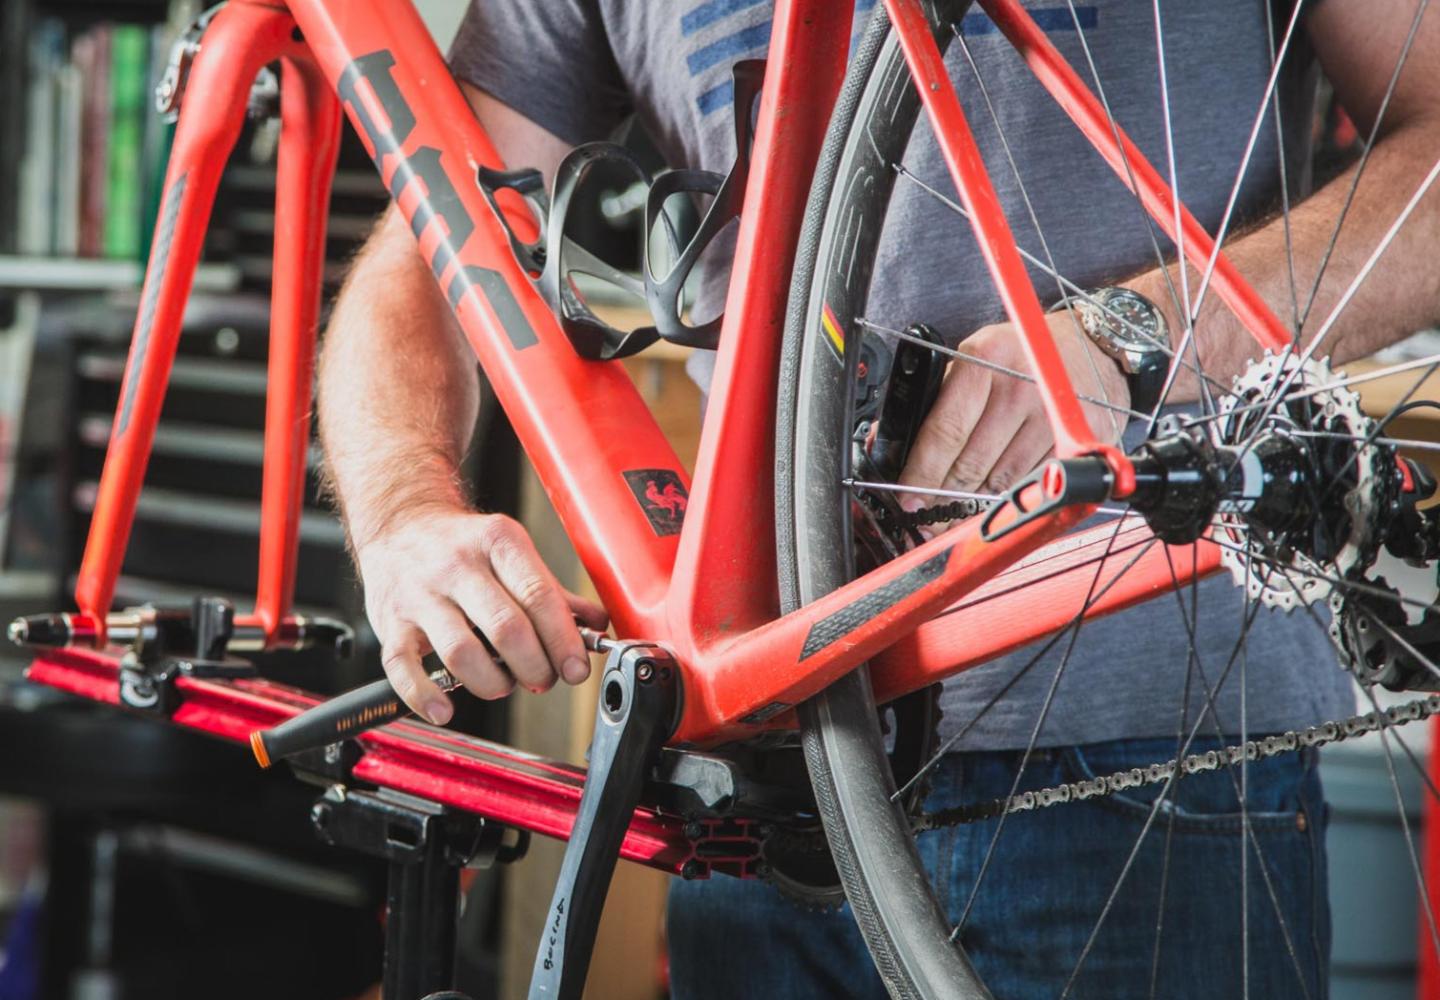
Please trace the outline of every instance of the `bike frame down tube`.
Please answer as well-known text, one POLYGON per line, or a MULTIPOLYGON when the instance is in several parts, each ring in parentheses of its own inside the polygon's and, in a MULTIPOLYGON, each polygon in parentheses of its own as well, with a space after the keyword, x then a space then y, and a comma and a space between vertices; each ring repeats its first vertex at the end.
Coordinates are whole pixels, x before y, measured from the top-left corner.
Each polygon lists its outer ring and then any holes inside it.
MULTIPOLYGON (((776 619, 773 541, 763 528, 773 519, 772 438, 779 336, 805 196, 848 46, 850 11, 821 0, 779 0, 761 102, 733 283, 689 515, 679 536, 646 505, 642 486, 664 480, 686 488, 685 474, 621 366, 580 360, 510 249, 509 233, 476 184, 476 166, 503 166, 408 0, 383 0, 360 6, 329 0, 291 0, 285 9, 255 0, 232 0, 211 22, 191 70, 190 89, 206 94, 204 116, 181 113, 154 251, 77 596, 82 614, 102 621, 110 603, 220 165, 238 133, 246 94, 257 69, 278 57, 316 67, 357 129, 477 354, 620 633, 669 644, 685 669, 686 709, 677 739, 700 742, 745 735, 912 630, 924 620, 1079 521, 1083 507, 1041 518, 996 541, 982 541, 976 524, 946 534, 798 612, 776 619)), ((284 643, 296 542, 282 515, 299 509, 294 447, 266 456, 266 484, 278 484, 262 525, 270 586, 253 617, 272 645, 284 643)), ((278 378, 290 378, 291 404, 270 410, 278 439, 294 439, 307 357, 298 354, 278 378)), ((1053 412, 1079 410, 1062 372, 1047 374, 1047 404, 1053 412)), ((1066 421, 1069 453, 1100 452, 1081 419, 1066 421)), ((286 129, 284 142, 312 139, 328 113, 314 96, 305 103, 315 127, 286 129)), ((999 275, 1008 300, 1035 299, 1023 272, 999 275)), ((917 675, 933 679, 956 669, 956 657, 926 661, 917 675)), ((985 201, 983 167, 977 176, 957 178, 967 199, 985 201)), ((511 226, 530 233, 534 223, 512 204, 504 207, 511 226)), ((1122 495, 1128 462, 1107 451, 1122 495)), ((891 11, 904 33, 908 0, 896 0, 891 11)), ((1005 638, 1020 643, 1043 634, 1033 629, 1005 638)))

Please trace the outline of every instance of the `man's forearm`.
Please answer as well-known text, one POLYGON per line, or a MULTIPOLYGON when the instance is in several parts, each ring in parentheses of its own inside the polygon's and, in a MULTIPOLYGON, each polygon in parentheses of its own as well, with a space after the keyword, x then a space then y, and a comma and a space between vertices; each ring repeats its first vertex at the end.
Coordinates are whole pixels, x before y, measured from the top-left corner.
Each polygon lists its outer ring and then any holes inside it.
MULTIPOLYGON (((1308 314, 1305 309, 1352 183, 1357 164, 1290 211, 1288 226, 1281 215, 1225 245, 1225 252, 1240 273, 1291 330, 1303 315, 1302 341, 1307 344, 1319 334, 1334 309, 1435 162, 1440 145, 1440 127, 1431 122, 1417 122, 1386 135, 1374 148, 1327 262, 1308 314)), ((1342 362, 1362 356, 1436 322, 1440 314, 1440 270, 1433 266, 1433 248, 1440 243, 1440 187, 1438 183, 1428 191, 1345 308, 1341 310, 1316 354, 1342 362)), ((1207 290, 1195 326, 1195 342, 1205 374, 1223 385, 1261 352, 1257 342, 1232 315, 1212 287, 1207 290)), ((1155 302, 1167 315, 1174 345, 1180 345, 1186 326, 1177 298, 1183 297, 1177 266, 1168 268, 1174 294, 1159 268, 1125 282, 1155 302)), ((1198 381, 1191 370, 1183 367, 1171 398, 1179 402, 1197 399, 1198 381)), ((1188 276, 1192 312, 1199 289, 1200 273, 1191 267, 1188 276)))
POLYGON ((466 501, 456 472, 469 444, 480 400, 475 361, 403 221, 392 209, 359 256, 336 302, 319 367, 319 430, 329 478, 339 501, 352 543, 359 545, 383 531, 398 513, 421 506, 463 507, 466 501))

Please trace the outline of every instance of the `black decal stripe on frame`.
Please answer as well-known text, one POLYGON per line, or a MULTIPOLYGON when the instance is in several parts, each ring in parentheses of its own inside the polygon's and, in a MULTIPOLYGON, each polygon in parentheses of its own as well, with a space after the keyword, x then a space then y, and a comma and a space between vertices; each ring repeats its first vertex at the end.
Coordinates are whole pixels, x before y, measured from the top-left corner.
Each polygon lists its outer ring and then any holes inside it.
POLYGON ((477 283, 481 294, 495 313, 513 348, 518 351, 537 345, 538 337, 511 290, 500 273, 490 269, 471 265, 460 268, 451 280, 447 289, 447 296, 453 309, 457 309, 466 293, 474 290, 477 283))
POLYGON ((777 716, 786 710, 792 707, 791 703, 780 701, 774 701, 740 719, 740 723, 747 725, 759 725, 777 716))
POLYGON ((131 362, 122 391, 119 416, 116 422, 113 436, 117 437, 125 433, 130 419, 138 384, 138 378, 148 350, 159 293, 164 279, 179 209, 187 184, 188 174, 181 174, 167 192, 154 242, 150 265, 151 279, 145 289, 131 353, 131 362))
POLYGON ((815 623, 808 634, 800 656, 802 661, 847 635, 941 575, 952 551, 947 549, 910 570, 891 582, 864 595, 850 604, 815 623))

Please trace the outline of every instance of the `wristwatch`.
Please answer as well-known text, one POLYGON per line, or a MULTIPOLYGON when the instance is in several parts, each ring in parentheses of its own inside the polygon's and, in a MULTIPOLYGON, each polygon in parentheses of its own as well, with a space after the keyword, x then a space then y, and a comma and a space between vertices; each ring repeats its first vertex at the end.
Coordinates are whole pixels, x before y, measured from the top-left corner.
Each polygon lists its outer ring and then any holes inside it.
POLYGON ((1130 395, 1130 410, 1151 413, 1160 398, 1168 372, 1170 336, 1167 321, 1157 306, 1140 293, 1121 287, 1105 287, 1090 292, 1085 298, 1073 297, 1063 301, 1057 308, 1072 306, 1085 333, 1103 352, 1116 361, 1127 379, 1130 395))

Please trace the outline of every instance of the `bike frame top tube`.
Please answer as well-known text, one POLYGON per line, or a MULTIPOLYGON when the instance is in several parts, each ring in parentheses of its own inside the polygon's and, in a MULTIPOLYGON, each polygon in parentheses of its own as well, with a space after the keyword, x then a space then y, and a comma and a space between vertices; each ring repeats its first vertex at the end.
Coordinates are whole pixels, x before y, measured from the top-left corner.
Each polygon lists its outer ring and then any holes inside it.
MULTIPOLYGON (((1077 523, 1089 508, 1068 507, 987 542, 975 522, 946 533, 800 611, 778 618, 773 528, 773 430, 780 338, 806 196, 849 47, 851 6, 823 0, 778 0, 720 350, 687 516, 679 533, 645 506, 644 483, 665 480, 689 487, 684 471, 621 365, 580 359, 511 249, 509 233, 475 181, 476 168, 503 166, 409 0, 378 0, 362 5, 332 0, 233 0, 213 18, 196 59, 190 86, 206 83, 208 124, 182 112, 164 194, 195 256, 213 193, 185 188, 197 170, 217 173, 236 132, 254 70, 282 54, 316 68, 361 138, 448 300, 619 632, 672 646, 685 672, 685 709, 677 741, 711 741, 750 734, 846 671, 893 645, 945 607, 1077 523)), ((1052 346, 1033 321, 1039 306, 1024 270, 1005 263, 1007 228, 951 88, 943 80, 936 50, 915 0, 886 0, 914 74, 937 85, 921 90, 956 181, 1000 255, 991 263, 1003 301, 1014 304, 1065 454, 1103 453, 1123 496, 1129 461, 1093 439, 1052 346)), ((142 298, 155 308, 139 318, 127 373, 141 371, 135 428, 116 422, 76 598, 82 613, 104 621, 169 368, 141 332, 160 314, 176 331, 190 279, 183 266, 166 271, 163 253, 148 271, 142 298)), ((255 617, 272 642, 289 610, 295 543, 278 501, 265 507, 271 581, 255 617)), ((997 0, 984 5, 1053 92, 1084 86, 1049 61, 1042 35, 1019 4, 997 0)), ((1152 215, 1165 228, 1173 211, 1168 190, 1123 136, 1089 126, 1083 131, 1119 171, 1129 162, 1152 215)), ((918 687, 955 671, 960 657, 941 650, 912 665, 900 686, 918 687)), ((1013 632, 986 640, 996 650, 1038 637, 1043 626, 1018 615, 1013 632)), ((294 446, 273 474, 267 447, 265 481, 291 484, 282 495, 295 506, 294 446)), ((1214 283, 1225 302, 1242 301, 1244 287, 1221 256, 1214 283)), ((516 199, 502 209, 521 234, 535 226, 516 199)), ((1264 303, 1248 303, 1249 326, 1265 344, 1264 303)), ((1135 599, 1153 593, 1163 562, 1130 589, 1135 599)), ((1203 262, 1211 246, 1186 229, 1185 249, 1203 262)), ((1056 93, 1063 106, 1083 118, 1084 99, 1056 93)), ((278 377, 309 377, 302 358, 278 377)), ((293 421, 297 407, 280 406, 280 419, 293 421)))

